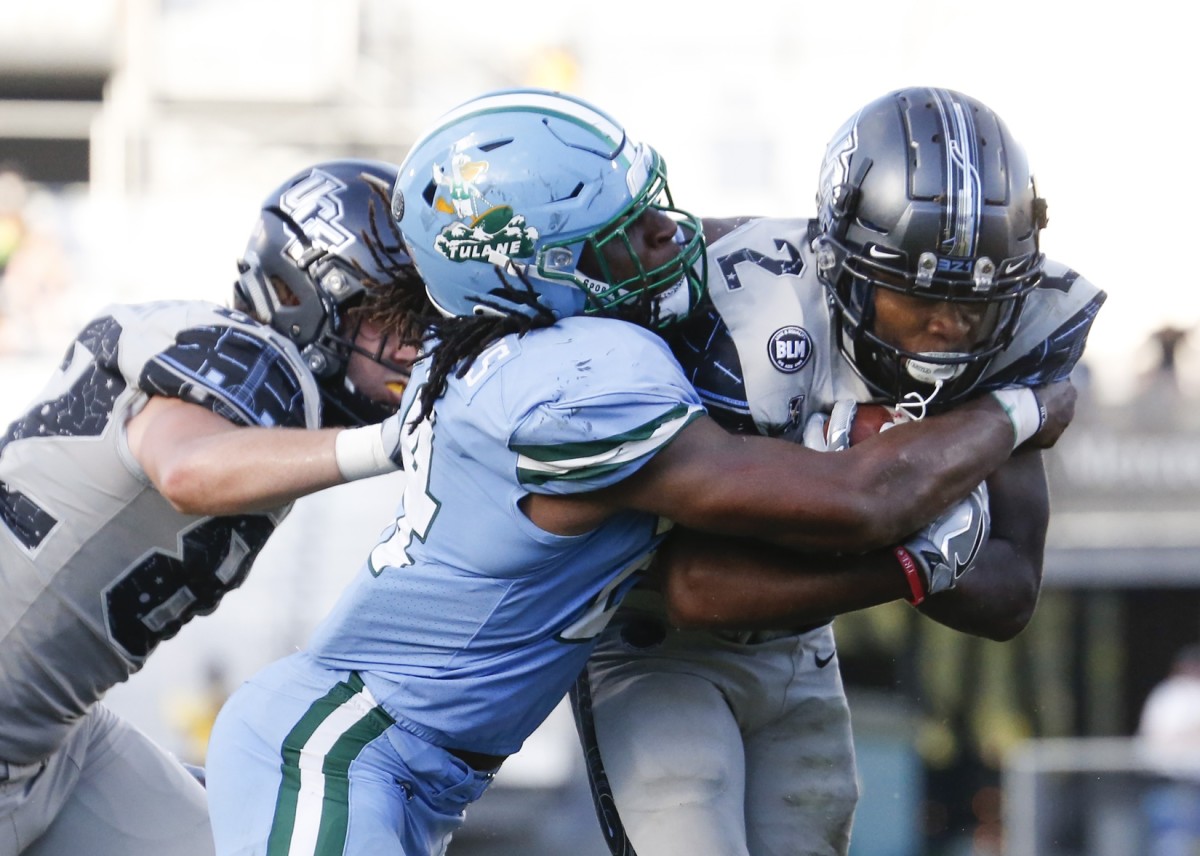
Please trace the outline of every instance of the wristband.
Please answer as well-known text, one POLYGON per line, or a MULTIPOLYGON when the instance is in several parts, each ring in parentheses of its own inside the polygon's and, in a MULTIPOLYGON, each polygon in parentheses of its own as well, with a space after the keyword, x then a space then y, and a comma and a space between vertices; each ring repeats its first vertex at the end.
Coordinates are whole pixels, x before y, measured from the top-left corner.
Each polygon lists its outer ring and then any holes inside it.
POLYGON ((1033 390, 1025 387, 1016 387, 991 391, 991 394, 1004 410, 1013 426, 1014 432, 1014 449, 1020 446, 1040 430, 1045 421, 1046 413, 1033 390))
POLYGON ((345 480, 350 481, 395 471, 398 467, 385 450, 383 439, 383 429, 381 423, 361 427, 344 429, 336 435, 334 453, 336 465, 345 480))
POLYGON ((924 581, 921 573, 914 559, 907 549, 901 546, 893 547, 893 552, 903 571, 911 591, 911 597, 906 599, 914 606, 921 604, 926 598, 924 581))

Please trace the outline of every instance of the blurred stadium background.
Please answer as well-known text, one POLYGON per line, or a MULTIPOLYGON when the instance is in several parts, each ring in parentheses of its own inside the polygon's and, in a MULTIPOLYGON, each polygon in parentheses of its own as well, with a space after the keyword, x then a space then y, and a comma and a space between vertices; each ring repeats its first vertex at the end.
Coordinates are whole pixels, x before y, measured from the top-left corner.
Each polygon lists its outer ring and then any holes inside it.
MULTIPOLYGON (((1191 147, 1199 130, 1190 90, 1200 71, 1184 6, 1153 0, 1090 14, 1056 0, 1014 0, 1001 6, 944 0, 861 0, 856 4, 747 0, 732 14, 677 1, 588 6, 543 0, 501 5, 466 0, 450 7, 407 0, 0 0, 0 419, 19 414, 82 321, 107 302, 184 296, 226 302, 238 255, 262 194, 294 169, 319 158, 349 154, 400 160, 420 127, 457 102, 486 88, 531 84, 574 91, 607 107, 666 155, 680 204, 706 215, 809 213, 825 138, 860 104, 897 86, 929 83, 968 91, 998 110, 1027 149, 1052 216, 1044 247, 1110 292, 1080 373, 1080 419, 1050 457, 1054 513, 1044 596, 1033 625, 1013 643, 997 644, 953 635, 898 605, 838 619, 841 658, 854 712, 864 791, 852 851, 860 856, 1115 856, 1200 852, 1200 774, 1167 767, 1134 736, 1143 703, 1182 647, 1200 641, 1200 295, 1189 236, 1200 185, 1191 147)), ((399 476, 341 488, 301 501, 242 589, 160 649, 142 673, 110 695, 111 704, 181 756, 201 762, 214 705, 246 674, 301 643, 388 518, 399 476)), ((603 856, 568 713, 560 708, 478 804, 450 853, 603 856)))

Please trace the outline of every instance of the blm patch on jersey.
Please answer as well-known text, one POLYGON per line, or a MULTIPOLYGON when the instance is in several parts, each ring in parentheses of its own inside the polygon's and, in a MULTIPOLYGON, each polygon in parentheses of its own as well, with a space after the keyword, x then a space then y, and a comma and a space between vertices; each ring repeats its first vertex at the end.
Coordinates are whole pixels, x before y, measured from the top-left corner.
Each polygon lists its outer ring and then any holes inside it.
POLYGON ((795 373, 804 367, 812 356, 813 346, 811 336, 804 328, 792 324, 778 329, 770 337, 768 343, 768 356, 773 366, 780 371, 786 373, 795 373))

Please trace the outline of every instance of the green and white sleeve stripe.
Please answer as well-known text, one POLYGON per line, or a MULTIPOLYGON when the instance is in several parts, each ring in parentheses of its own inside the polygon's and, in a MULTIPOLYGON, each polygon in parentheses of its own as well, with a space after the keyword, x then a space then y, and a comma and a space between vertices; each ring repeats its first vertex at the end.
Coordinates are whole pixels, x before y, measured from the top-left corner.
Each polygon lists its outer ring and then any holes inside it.
POLYGON ((271 856, 342 854, 346 840, 348 820, 348 768, 363 749, 395 722, 377 703, 358 675, 354 672, 349 680, 335 685, 328 694, 314 703, 285 739, 282 754, 282 777, 267 852, 271 856))
POLYGON ((518 478, 521 484, 543 484, 553 481, 584 480, 599 477, 641 457, 651 455, 667 443, 685 426, 704 411, 701 407, 678 404, 660 417, 627 432, 591 442, 548 445, 512 445, 512 450, 518 453, 518 478))

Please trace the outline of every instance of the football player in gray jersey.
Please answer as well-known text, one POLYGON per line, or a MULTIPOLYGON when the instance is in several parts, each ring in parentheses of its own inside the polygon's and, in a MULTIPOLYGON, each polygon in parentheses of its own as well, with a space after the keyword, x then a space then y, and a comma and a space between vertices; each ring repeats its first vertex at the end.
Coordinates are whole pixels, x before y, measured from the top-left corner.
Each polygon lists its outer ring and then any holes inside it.
POLYGON ((239 266, 233 309, 194 300, 108 306, 80 332, 41 394, 0 438, 0 741, 0 854, 205 855, 213 851, 204 789, 184 767, 101 703, 107 690, 139 670, 154 648, 243 582, 256 555, 299 495, 392 469, 399 424, 385 419, 394 412, 417 352, 428 301, 388 209, 396 167, 369 160, 323 162, 292 176, 266 198, 239 266))
MULTIPOLYGON (((820 175, 816 220, 756 218, 706 222, 710 302, 671 335, 672 347, 711 414, 730 430, 789 437, 825 448, 825 421, 845 427, 856 402, 885 402, 900 422, 945 408, 979 392, 1067 379, 1105 295, 1072 270, 1042 257, 1038 235, 1047 218, 1022 152, 999 117, 972 97, 942 89, 906 89, 890 93, 858 110, 831 139, 820 175)), ((927 615, 958 630, 997 640, 1011 639, 1030 621, 1037 600, 1049 510, 1041 452, 1025 446, 986 481, 991 536, 981 550, 971 535, 945 552, 957 558, 954 576, 971 567, 954 588, 931 595, 892 576, 848 567, 822 574, 797 574, 795 559, 752 545, 676 531, 662 555, 661 582, 633 591, 603 635, 572 695, 601 824, 614 855, 759 856, 846 854, 858 795, 849 715, 837 662, 830 616, 905 597, 927 615)), ((955 522, 945 518, 919 537, 954 544, 955 522)))

